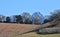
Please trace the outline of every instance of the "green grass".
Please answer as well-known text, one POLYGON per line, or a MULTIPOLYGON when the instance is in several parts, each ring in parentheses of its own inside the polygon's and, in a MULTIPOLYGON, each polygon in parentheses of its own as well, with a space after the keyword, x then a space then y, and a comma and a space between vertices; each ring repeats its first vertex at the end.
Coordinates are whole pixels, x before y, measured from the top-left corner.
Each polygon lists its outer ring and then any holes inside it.
POLYGON ((18 35, 17 36, 15 35, 10 37, 60 37, 60 34, 47 34, 43 35, 45 34, 41 34, 31 33, 26 33, 28 34, 18 35))

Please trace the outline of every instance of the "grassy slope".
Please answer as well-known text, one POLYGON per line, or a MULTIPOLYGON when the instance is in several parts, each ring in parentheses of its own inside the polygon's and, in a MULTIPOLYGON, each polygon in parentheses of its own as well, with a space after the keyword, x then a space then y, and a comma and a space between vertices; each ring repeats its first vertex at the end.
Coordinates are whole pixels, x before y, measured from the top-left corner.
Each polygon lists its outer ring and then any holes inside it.
POLYGON ((34 33, 29 33, 21 35, 14 36, 16 35, 12 36, 10 37, 60 37, 60 34, 45 34, 47 35, 41 34, 37 34, 33 32, 34 33))
POLYGON ((25 24, 20 24, 8 23, 0 23, 0 37, 9 37, 11 35, 15 35, 16 33, 16 35, 26 32, 30 31, 34 29, 38 29, 36 28, 40 26, 39 25, 35 25, 25 24))
MULTIPOLYGON (((0 35, 2 35, 3 37, 3 34, 6 35, 4 34, 8 35, 7 31, 8 32, 12 33, 10 34, 17 33, 18 34, 22 32, 28 31, 32 29, 34 29, 38 26, 36 25, 27 25, 21 24, 23 25, 19 24, 17 26, 17 24, 5 23, 0 23, 0 33, 1 31, 0 35)), ((43 35, 39 34, 41 35, 34 33, 26 33, 28 34, 19 35, 15 36, 17 35, 10 36, 13 37, 59 37, 60 35, 60 34, 51 34, 47 35, 49 34, 45 35, 43 35)), ((6 36, 4 36, 4 37, 5 37, 6 36)))

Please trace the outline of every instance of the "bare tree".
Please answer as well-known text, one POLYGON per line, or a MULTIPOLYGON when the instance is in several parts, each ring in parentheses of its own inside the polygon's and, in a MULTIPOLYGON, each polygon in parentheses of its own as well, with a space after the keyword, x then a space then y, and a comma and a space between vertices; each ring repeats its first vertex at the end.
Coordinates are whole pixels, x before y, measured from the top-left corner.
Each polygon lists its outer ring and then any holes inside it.
POLYGON ((6 22, 8 23, 12 22, 11 21, 10 17, 6 17, 6 22))
POLYGON ((2 22, 2 15, 0 15, 0 22, 2 22))
POLYGON ((23 23, 27 24, 31 24, 32 23, 32 19, 30 14, 26 12, 24 12, 22 13, 23 23))
POLYGON ((15 19, 17 23, 22 23, 22 16, 20 15, 15 15, 15 19))
POLYGON ((51 20, 50 21, 50 16, 48 15, 46 15, 44 19, 44 23, 50 22, 51 20))
POLYGON ((42 24, 43 22, 43 15, 39 12, 35 12, 34 14, 33 12, 32 18, 33 24, 42 24))
POLYGON ((4 15, 0 15, 0 22, 5 22, 6 21, 6 17, 4 15))
POLYGON ((49 18, 53 20, 56 19, 60 19, 60 10, 56 10, 54 11, 53 11, 50 17, 52 18, 49 18))

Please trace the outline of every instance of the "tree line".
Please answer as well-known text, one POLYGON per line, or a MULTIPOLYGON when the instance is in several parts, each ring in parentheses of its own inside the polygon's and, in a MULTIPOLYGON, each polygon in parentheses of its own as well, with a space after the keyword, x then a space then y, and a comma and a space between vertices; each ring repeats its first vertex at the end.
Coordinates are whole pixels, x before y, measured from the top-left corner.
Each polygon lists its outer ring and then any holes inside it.
POLYGON ((32 14, 34 15, 29 15, 31 14, 27 12, 23 12, 21 15, 17 15, 9 16, 5 17, 7 16, 0 15, 0 22, 7 23, 16 23, 29 24, 35 24, 33 23, 38 24, 42 24, 42 22, 41 22, 43 18, 42 19, 43 15, 39 12, 36 12, 32 14))
POLYGON ((31 15, 29 14, 31 13, 25 12, 24 12, 20 15, 16 15, 8 16, 0 15, 0 22, 5 23, 15 23, 28 24, 39 24, 37 25, 42 24, 43 24, 51 21, 58 18, 59 20, 60 18, 60 10, 53 10, 55 11, 51 12, 51 15, 47 15, 45 18, 40 12, 36 12, 31 15))

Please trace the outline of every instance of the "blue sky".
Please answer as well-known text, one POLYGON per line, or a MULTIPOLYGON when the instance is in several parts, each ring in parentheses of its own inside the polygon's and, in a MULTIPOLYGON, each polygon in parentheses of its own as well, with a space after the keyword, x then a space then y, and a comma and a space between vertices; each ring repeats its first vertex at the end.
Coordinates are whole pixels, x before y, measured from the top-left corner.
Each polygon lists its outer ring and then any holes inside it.
POLYGON ((41 14, 45 15, 49 15, 51 11, 52 13, 53 10, 60 9, 60 0, 0 0, 0 14, 4 15, 9 16, 17 14, 20 14, 24 12, 30 12, 28 13, 33 14, 35 12, 41 12, 41 14))

